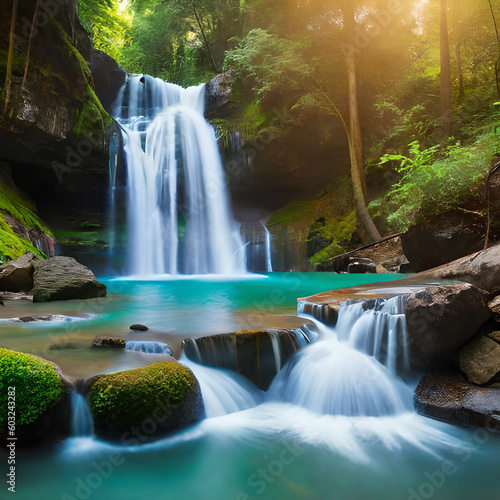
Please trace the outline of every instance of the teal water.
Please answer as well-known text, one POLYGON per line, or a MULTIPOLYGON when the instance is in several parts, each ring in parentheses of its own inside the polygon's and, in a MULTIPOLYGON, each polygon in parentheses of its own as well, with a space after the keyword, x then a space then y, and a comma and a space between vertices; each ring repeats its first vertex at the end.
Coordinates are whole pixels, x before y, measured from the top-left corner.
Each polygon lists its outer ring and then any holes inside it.
MULTIPOLYGON (((190 500, 373 499, 378 500, 435 498, 463 500, 477 498, 500 500, 500 484, 497 473, 500 462, 500 444, 497 437, 483 430, 467 431, 420 417, 411 411, 380 417, 351 417, 319 414, 300 406, 265 400, 258 407, 209 419, 163 440, 138 446, 115 446, 89 438, 73 438, 52 447, 33 450, 18 450, 16 498, 24 500, 86 499, 97 500, 161 499, 190 500)), ((75 376, 128 365, 150 362, 148 356, 129 358, 137 353, 108 353, 87 347, 94 334, 101 333, 129 335, 127 326, 140 321, 153 329, 146 335, 174 343, 188 335, 232 331, 237 327, 252 328, 304 321, 293 319, 297 297, 372 281, 394 279, 398 276, 348 276, 313 274, 275 274, 268 278, 225 282, 205 280, 140 281, 106 280, 111 295, 104 300, 32 305, 8 303, 2 312, 3 317, 39 314, 94 315, 78 321, 25 324, 3 323, 0 327, 0 345, 29 352, 41 353, 58 363, 66 373, 75 376), (48 346, 57 341, 81 342, 82 349, 53 351, 48 346)), ((7 498, 8 490, 1 486, 0 498, 7 498)))

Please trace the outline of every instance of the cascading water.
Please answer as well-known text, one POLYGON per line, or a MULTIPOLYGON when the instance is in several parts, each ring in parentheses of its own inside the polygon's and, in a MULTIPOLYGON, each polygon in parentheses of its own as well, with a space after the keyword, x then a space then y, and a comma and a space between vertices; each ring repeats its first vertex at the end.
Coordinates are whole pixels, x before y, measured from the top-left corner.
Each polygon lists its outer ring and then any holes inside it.
POLYGON ((153 341, 127 341, 125 347, 125 351, 136 352, 141 352, 149 354, 164 354, 172 356, 173 354, 171 349, 167 344, 159 342, 153 341))
POLYGON ((78 383, 76 389, 71 392, 71 408, 72 410, 71 425, 73 437, 85 437, 92 436, 94 432, 93 421, 89 406, 85 398, 78 390, 78 383))
MULTIPOLYGON (((398 338, 403 340, 398 343, 406 348, 406 323, 403 311, 404 298, 397 297, 386 301, 377 302, 374 310, 364 310, 362 301, 343 305, 339 314, 339 319, 335 331, 321 325, 319 341, 301 351, 278 375, 273 382, 269 391, 270 398, 295 404, 321 414, 353 416, 375 416, 396 415, 411 410, 412 392, 396 374, 398 338), (382 349, 385 340, 386 350, 382 349)), ((408 360, 407 349, 403 349, 402 360, 408 360)))
POLYGON ((176 85, 145 75, 131 75, 128 79, 121 95, 116 117, 123 130, 127 170, 128 208, 130 251, 130 273, 137 275, 170 274, 213 274, 232 275, 245 273, 243 244, 236 224, 232 219, 225 179, 214 131, 204 118, 204 85, 184 89, 176 85))
POLYGON ((201 365, 188 360, 184 355, 180 362, 191 369, 199 382, 204 403, 206 416, 210 418, 216 417, 248 409, 256 406, 263 401, 262 392, 242 376, 230 371, 201 365))
POLYGON ((269 231, 265 225, 260 221, 260 223, 264 229, 265 233, 265 238, 266 260, 266 271, 269 272, 273 272, 272 262, 271 235, 269 231))

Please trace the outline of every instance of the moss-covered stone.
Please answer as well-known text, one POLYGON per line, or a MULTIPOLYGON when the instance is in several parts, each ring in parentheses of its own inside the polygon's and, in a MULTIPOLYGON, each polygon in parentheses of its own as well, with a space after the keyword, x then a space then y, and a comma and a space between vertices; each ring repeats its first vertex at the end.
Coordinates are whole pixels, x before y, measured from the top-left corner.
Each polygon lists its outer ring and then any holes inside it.
POLYGON ((133 427, 140 427, 149 439, 173 430, 193 424, 203 415, 203 406, 199 385, 193 373, 186 367, 174 361, 162 361, 145 367, 96 377, 91 383, 89 394, 89 402, 95 425, 96 434, 101 437, 115 440, 120 439, 125 442, 133 427))
POLYGON ((16 187, 12 180, 10 168, 8 164, 0 162, 0 258, 2 262, 19 258, 26 252, 30 251, 40 256, 46 256, 43 252, 34 246, 31 236, 33 240, 52 239, 53 235, 44 222, 40 220, 36 214, 36 207, 32 201, 16 187))
POLYGON ((65 426, 61 424, 64 412, 62 407, 67 399, 69 392, 69 388, 62 379, 57 367, 53 364, 35 356, 0 348, 0 436, 4 439, 10 431, 8 424, 9 407, 8 402, 15 401, 15 437, 22 440, 36 439, 51 431, 61 431, 65 426), (9 399, 9 393, 15 393, 14 399, 9 399), (15 388, 14 392, 9 388, 15 388))

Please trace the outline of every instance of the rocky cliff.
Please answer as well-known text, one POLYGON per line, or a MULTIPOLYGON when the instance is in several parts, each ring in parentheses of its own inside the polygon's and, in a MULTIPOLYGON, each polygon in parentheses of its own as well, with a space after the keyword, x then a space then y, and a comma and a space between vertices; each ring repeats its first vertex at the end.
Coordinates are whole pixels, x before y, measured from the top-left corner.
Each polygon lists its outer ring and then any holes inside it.
MULTIPOLYGON (((3 91, 0 113, 0 159, 11 174, 11 179, 16 188, 29 202, 25 207, 33 213, 32 230, 38 225, 36 211, 54 227, 61 225, 61 214, 79 219, 92 219, 95 212, 101 215, 105 208, 108 179, 108 144, 111 137, 118 134, 118 128, 97 97, 89 64, 93 55, 92 42, 78 20, 77 0, 49 0, 43 3, 32 0, 21 0, 14 2, 6 0, 0 4, 0 87, 3 91)), ((7 206, 0 206, 3 218, 11 227, 24 223, 7 206), (12 224, 5 215, 15 216, 17 222, 12 224)))

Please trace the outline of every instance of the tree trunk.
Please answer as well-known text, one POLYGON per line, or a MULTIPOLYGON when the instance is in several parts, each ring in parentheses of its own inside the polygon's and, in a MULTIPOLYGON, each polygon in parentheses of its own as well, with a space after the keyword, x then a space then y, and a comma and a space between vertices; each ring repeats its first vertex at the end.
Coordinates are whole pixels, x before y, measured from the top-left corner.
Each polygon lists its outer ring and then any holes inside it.
POLYGON ((464 99, 465 95, 465 88, 464 81, 462 64, 461 49, 461 44, 462 43, 458 42, 456 48, 457 66, 459 86, 459 99, 461 103, 464 99))
POLYGON ((355 20, 353 4, 349 1, 345 2, 344 13, 344 26, 348 41, 346 53, 346 59, 348 74, 349 112, 349 131, 348 135, 351 169, 351 175, 357 215, 359 221, 372 240, 376 241, 382 238, 367 210, 366 201, 366 191, 365 168, 363 154, 362 136, 359 115, 357 85, 356 64, 354 46, 354 34, 355 20))
POLYGON ((10 96, 11 88, 12 70, 14 39, 16 20, 17 14, 18 0, 13 0, 11 23, 10 31, 7 63, 5 84, 4 91, 4 112, 7 112, 10 96))
POLYGON ((496 36, 499 50, 499 54, 498 59, 495 64, 495 79, 496 83, 497 93, 500 98, 500 36, 498 26, 492 4, 490 0, 488 0, 491 13, 495 29, 496 36))
POLYGON ((205 46, 212 63, 214 69, 216 73, 220 72, 216 63, 208 42, 203 25, 197 11, 196 7, 196 3, 193 1, 192 5, 194 14, 198 25, 200 29, 205 46))
POLYGON ((440 33, 440 45, 441 67, 441 101, 443 128, 444 139, 451 137, 452 133, 451 110, 451 83, 450 60, 448 33, 447 6, 447 0, 441 0, 440 33))
POLYGON ((23 78, 21 86, 20 94, 23 95, 22 94, 26 80, 28 71, 30 59, 30 52, 33 35, 35 24, 36 16, 38 11, 39 1, 37 0, 33 17, 28 46, 26 60, 25 69, 23 78))

